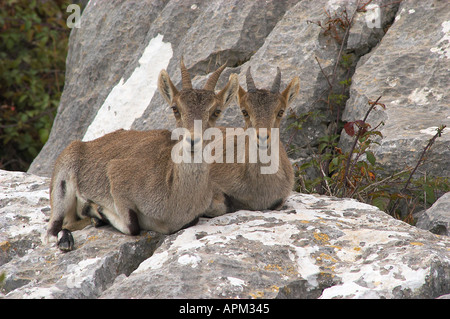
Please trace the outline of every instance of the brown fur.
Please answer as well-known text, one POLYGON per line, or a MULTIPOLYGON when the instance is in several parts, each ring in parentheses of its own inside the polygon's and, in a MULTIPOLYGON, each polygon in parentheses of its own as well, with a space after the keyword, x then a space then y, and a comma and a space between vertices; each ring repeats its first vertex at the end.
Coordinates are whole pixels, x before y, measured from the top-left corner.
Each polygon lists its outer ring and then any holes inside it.
MULTIPOLYGON (((248 162, 248 142, 246 148, 246 163, 225 163, 225 153, 223 163, 214 163, 211 168, 211 179, 219 186, 219 190, 215 193, 213 201, 205 215, 211 217, 240 209, 257 210, 275 209, 280 208, 293 189, 294 181, 294 174, 292 166, 283 145, 279 143, 279 168, 275 174, 261 174, 261 167, 265 165, 260 162, 252 163, 248 162), (223 201, 229 207, 224 208, 223 201)), ((247 92, 240 86, 238 96, 240 108, 243 113, 245 121, 245 128, 253 127, 256 131, 258 144, 263 136, 259 136, 259 128, 266 128, 268 133, 267 139, 270 145, 270 128, 279 128, 281 119, 289 104, 297 96, 299 89, 299 79, 295 76, 282 93, 257 89, 247 92)), ((251 87, 253 81, 250 74, 250 81, 251 87)), ((223 148, 226 154, 225 142, 223 148)), ((279 80, 279 74, 275 81, 279 80)), ((237 152, 235 147, 235 157, 237 152)))

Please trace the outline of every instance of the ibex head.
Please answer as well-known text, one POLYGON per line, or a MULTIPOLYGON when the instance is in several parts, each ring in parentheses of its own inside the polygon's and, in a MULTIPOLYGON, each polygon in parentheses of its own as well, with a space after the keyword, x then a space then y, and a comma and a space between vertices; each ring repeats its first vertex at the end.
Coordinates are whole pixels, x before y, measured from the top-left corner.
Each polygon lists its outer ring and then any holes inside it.
POLYGON ((251 74, 250 67, 249 67, 246 74, 247 92, 240 86, 239 89, 238 99, 240 108, 245 120, 245 128, 251 127, 255 129, 257 136, 257 142, 259 146, 262 143, 270 146, 270 134, 272 128, 279 128, 281 120, 287 107, 295 98, 299 91, 299 79, 296 75, 284 90, 280 94, 281 74, 280 69, 277 67, 277 74, 270 90, 261 89, 257 89, 251 74), (266 134, 260 133, 260 128, 265 128, 266 134))
POLYGON ((158 83, 159 91, 172 108, 176 121, 176 126, 184 128, 190 131, 192 137, 194 136, 194 121, 200 120, 202 124, 202 131, 195 134, 195 139, 188 136, 184 136, 184 141, 190 145, 193 150, 202 144, 202 137, 204 132, 207 128, 215 126, 215 123, 220 114, 228 105, 237 94, 239 86, 238 79, 236 74, 231 75, 229 81, 226 85, 217 95, 214 90, 220 75, 227 65, 225 64, 218 68, 208 79, 203 89, 193 89, 190 74, 184 63, 182 57, 180 63, 182 79, 182 88, 179 92, 164 69, 160 73, 158 83))

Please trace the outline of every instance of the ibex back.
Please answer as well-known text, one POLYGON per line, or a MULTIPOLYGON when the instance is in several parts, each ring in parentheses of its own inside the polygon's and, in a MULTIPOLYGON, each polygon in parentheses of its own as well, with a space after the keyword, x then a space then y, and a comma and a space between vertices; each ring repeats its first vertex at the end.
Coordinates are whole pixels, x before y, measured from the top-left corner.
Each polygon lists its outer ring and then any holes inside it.
MULTIPOLYGON (((47 236, 56 236, 61 230, 75 228, 78 220, 94 217, 109 223, 121 232, 131 235, 137 235, 141 229, 152 230, 163 233, 171 233, 196 220, 205 210, 211 202, 211 190, 209 174, 210 165, 204 162, 198 163, 174 163, 171 158, 172 149, 179 141, 171 139, 171 132, 166 130, 138 131, 119 130, 89 142, 74 141, 59 155, 54 168, 50 189, 51 213, 47 236)), ((182 145, 193 155, 196 149, 202 148, 203 142, 201 138, 194 138, 194 120, 202 120, 202 131, 214 125, 214 119, 229 103, 238 92, 239 85, 236 74, 232 74, 228 83, 218 94, 213 91, 225 64, 217 70, 209 78, 203 89, 193 89, 188 71, 181 60, 182 90, 178 91, 165 70, 161 71, 158 82, 159 91, 172 108, 178 126, 186 129, 191 133, 183 136, 182 145)), ((72 247, 59 247, 70 251, 72 247)))

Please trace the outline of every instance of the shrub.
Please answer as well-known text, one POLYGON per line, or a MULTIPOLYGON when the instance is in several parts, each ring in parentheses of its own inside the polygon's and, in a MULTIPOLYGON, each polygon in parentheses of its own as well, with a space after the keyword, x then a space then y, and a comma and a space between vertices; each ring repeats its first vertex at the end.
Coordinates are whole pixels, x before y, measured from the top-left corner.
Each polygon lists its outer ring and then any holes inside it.
MULTIPOLYGON (((369 114, 375 107, 387 108, 385 104, 379 103, 381 96, 375 101, 369 101, 370 107, 363 119, 345 123, 341 119, 341 115, 349 95, 348 90, 351 84, 351 78, 354 62, 350 54, 346 54, 344 49, 349 29, 352 24, 355 12, 363 10, 367 3, 357 9, 352 16, 347 15, 347 9, 333 15, 325 10, 326 17, 324 22, 318 21, 308 21, 321 28, 325 36, 329 36, 339 44, 340 48, 332 74, 325 73, 317 57, 315 59, 329 86, 327 94, 320 98, 326 102, 333 122, 329 123, 329 133, 318 139, 318 145, 309 145, 310 157, 300 164, 295 164, 296 181, 295 190, 300 192, 325 194, 330 196, 355 198, 362 202, 374 205, 394 217, 414 224, 413 214, 419 210, 428 208, 441 196, 450 190, 450 182, 448 178, 420 174, 418 168, 422 166, 426 160, 426 156, 436 139, 440 137, 446 126, 441 125, 421 153, 414 168, 409 167, 386 176, 384 169, 378 162, 372 149, 383 137, 381 131, 377 129, 385 123, 381 123, 372 128, 366 121, 369 114), (350 150, 345 152, 338 146, 342 131, 353 139, 350 150), (338 68, 344 76, 340 81, 336 81, 338 68)), ((297 115, 293 112, 288 116, 292 123, 286 128, 292 132, 287 145, 288 151, 296 152, 295 146, 290 143, 298 130, 303 129, 303 124, 311 117, 328 117, 318 112, 313 112, 297 115)))
POLYGON ((65 61, 70 30, 66 25, 66 19, 69 14, 65 12, 70 1, 54 0, 7 0, 0 3, 0 24, 2 29, 0 35, 0 169, 15 170, 27 170, 31 162, 38 153, 48 138, 64 84, 65 61))

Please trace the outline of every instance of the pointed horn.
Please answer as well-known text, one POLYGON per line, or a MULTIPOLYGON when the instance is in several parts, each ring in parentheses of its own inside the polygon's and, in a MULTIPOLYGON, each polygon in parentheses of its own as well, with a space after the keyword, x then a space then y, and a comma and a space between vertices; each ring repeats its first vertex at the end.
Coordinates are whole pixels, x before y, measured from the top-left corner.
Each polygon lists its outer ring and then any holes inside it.
POLYGON ((182 80, 182 89, 192 89, 192 85, 190 76, 189 72, 185 66, 183 56, 181 58, 180 64, 182 80))
POLYGON ((253 79, 250 71, 251 67, 250 66, 247 70, 246 77, 247 88, 247 92, 255 92, 257 90, 253 79))
POLYGON ((272 93, 279 93, 280 86, 281 80, 281 72, 278 66, 277 69, 277 74, 272 85, 271 92, 272 93))
POLYGON ((205 91, 206 90, 214 91, 215 87, 220 76, 223 70, 225 69, 227 62, 224 63, 226 64, 224 64, 215 71, 208 79, 204 87, 205 91))

